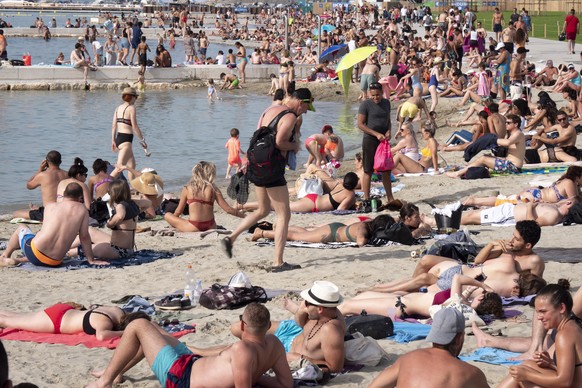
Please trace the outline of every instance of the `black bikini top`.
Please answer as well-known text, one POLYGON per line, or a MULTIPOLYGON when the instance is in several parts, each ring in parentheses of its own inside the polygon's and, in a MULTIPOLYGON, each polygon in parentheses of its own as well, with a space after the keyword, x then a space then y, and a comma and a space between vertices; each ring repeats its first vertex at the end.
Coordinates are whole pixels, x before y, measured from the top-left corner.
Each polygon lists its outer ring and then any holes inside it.
MULTIPOLYGON (((119 203, 125 208, 125 216, 123 220, 129 220, 134 218, 138 216, 140 212, 138 205, 133 201, 124 201, 119 203)), ((115 209, 112 209, 112 218, 116 213, 115 209)))
POLYGON ((115 326, 115 323, 111 317, 107 314, 106 313, 95 310, 90 310, 84 315, 83 322, 83 330, 86 334, 90 335, 94 335, 97 333, 96 332, 95 328, 91 325, 90 320, 90 316, 94 313, 102 315, 106 317, 112 322, 113 328, 114 330, 115 326))

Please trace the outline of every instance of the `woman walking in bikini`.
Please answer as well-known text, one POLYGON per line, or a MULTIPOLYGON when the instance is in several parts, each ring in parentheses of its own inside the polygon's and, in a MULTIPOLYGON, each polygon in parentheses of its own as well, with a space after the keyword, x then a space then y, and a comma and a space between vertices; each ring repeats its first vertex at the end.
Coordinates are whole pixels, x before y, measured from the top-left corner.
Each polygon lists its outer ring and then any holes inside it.
MULTIPOLYGON (((139 137, 141 146, 147 150, 147 144, 137 122, 135 106, 134 105, 137 98, 137 93, 134 88, 128 87, 123 90, 122 95, 124 103, 117 107, 113 115, 112 132, 112 150, 119 153, 117 163, 119 165, 125 165, 135 169, 136 165, 135 159, 132 148, 132 144, 134 133, 139 137)), ((128 172, 130 179, 134 178, 133 173, 128 172)))

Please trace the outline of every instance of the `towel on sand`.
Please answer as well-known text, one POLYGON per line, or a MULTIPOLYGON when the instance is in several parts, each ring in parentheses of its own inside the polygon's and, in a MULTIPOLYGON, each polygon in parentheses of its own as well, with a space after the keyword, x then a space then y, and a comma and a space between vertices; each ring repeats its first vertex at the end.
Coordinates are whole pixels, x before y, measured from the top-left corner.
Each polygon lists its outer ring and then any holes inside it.
POLYGON ((487 363, 497 365, 502 365, 507 366, 518 365, 522 363, 522 361, 514 361, 509 359, 516 357, 521 354, 504 350, 495 348, 485 347, 483 348, 479 348, 472 353, 464 356, 458 357, 463 361, 474 361, 487 363))
MULTIPOLYGON (((96 339, 96 335, 89 335, 85 333, 69 334, 36 333, 18 329, 6 328, 0 330, 0 340, 11 340, 40 343, 61 344, 70 346, 83 345, 89 348, 101 347, 111 349, 116 348, 120 340, 120 337, 100 341, 96 339)), ((185 335, 196 331, 193 326, 186 325, 183 331, 171 333, 172 337, 179 338, 185 335)))
POLYGON ((405 322, 399 322, 395 321, 394 324, 394 335, 388 338, 400 343, 406 343, 418 340, 425 339, 429 332, 432 325, 415 323, 405 322))
POLYGON ((35 266, 34 264, 27 262, 12 268, 23 269, 30 271, 46 271, 51 270, 64 271, 91 268, 95 269, 114 268, 122 268, 126 266, 135 266, 152 262, 161 259, 169 259, 178 255, 174 253, 165 251, 143 250, 138 250, 130 258, 117 260, 110 260, 110 265, 99 265, 89 264, 85 257, 78 257, 69 259, 65 259, 61 265, 57 267, 53 267, 35 266))

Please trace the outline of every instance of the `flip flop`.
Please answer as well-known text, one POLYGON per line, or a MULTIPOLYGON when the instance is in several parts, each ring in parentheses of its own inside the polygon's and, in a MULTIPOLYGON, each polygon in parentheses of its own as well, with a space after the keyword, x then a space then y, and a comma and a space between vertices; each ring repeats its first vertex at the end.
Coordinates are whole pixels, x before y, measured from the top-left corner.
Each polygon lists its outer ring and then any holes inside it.
POLYGON ((225 237, 225 238, 221 240, 221 243, 222 247, 228 258, 232 258, 232 249, 233 245, 232 241, 230 237, 225 237))
POLYGON ((271 271, 272 273, 276 273, 293 270, 302 268, 301 267, 301 266, 297 264, 290 264, 286 262, 282 262, 284 263, 280 266, 276 266, 271 267, 271 271))

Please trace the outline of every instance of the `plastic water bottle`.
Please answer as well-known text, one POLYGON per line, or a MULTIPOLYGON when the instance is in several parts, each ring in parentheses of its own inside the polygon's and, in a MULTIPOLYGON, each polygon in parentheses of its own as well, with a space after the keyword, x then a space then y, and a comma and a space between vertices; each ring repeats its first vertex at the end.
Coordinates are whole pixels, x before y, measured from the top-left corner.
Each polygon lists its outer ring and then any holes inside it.
POLYGON ((195 307, 199 303, 200 297, 202 293, 202 280, 197 280, 195 287, 193 291, 191 299, 191 303, 192 307, 195 307))
POLYGON ((192 301, 193 296, 196 284, 196 280, 194 274, 194 272, 191 265, 190 264, 187 268, 185 276, 184 298, 188 298, 192 301))

